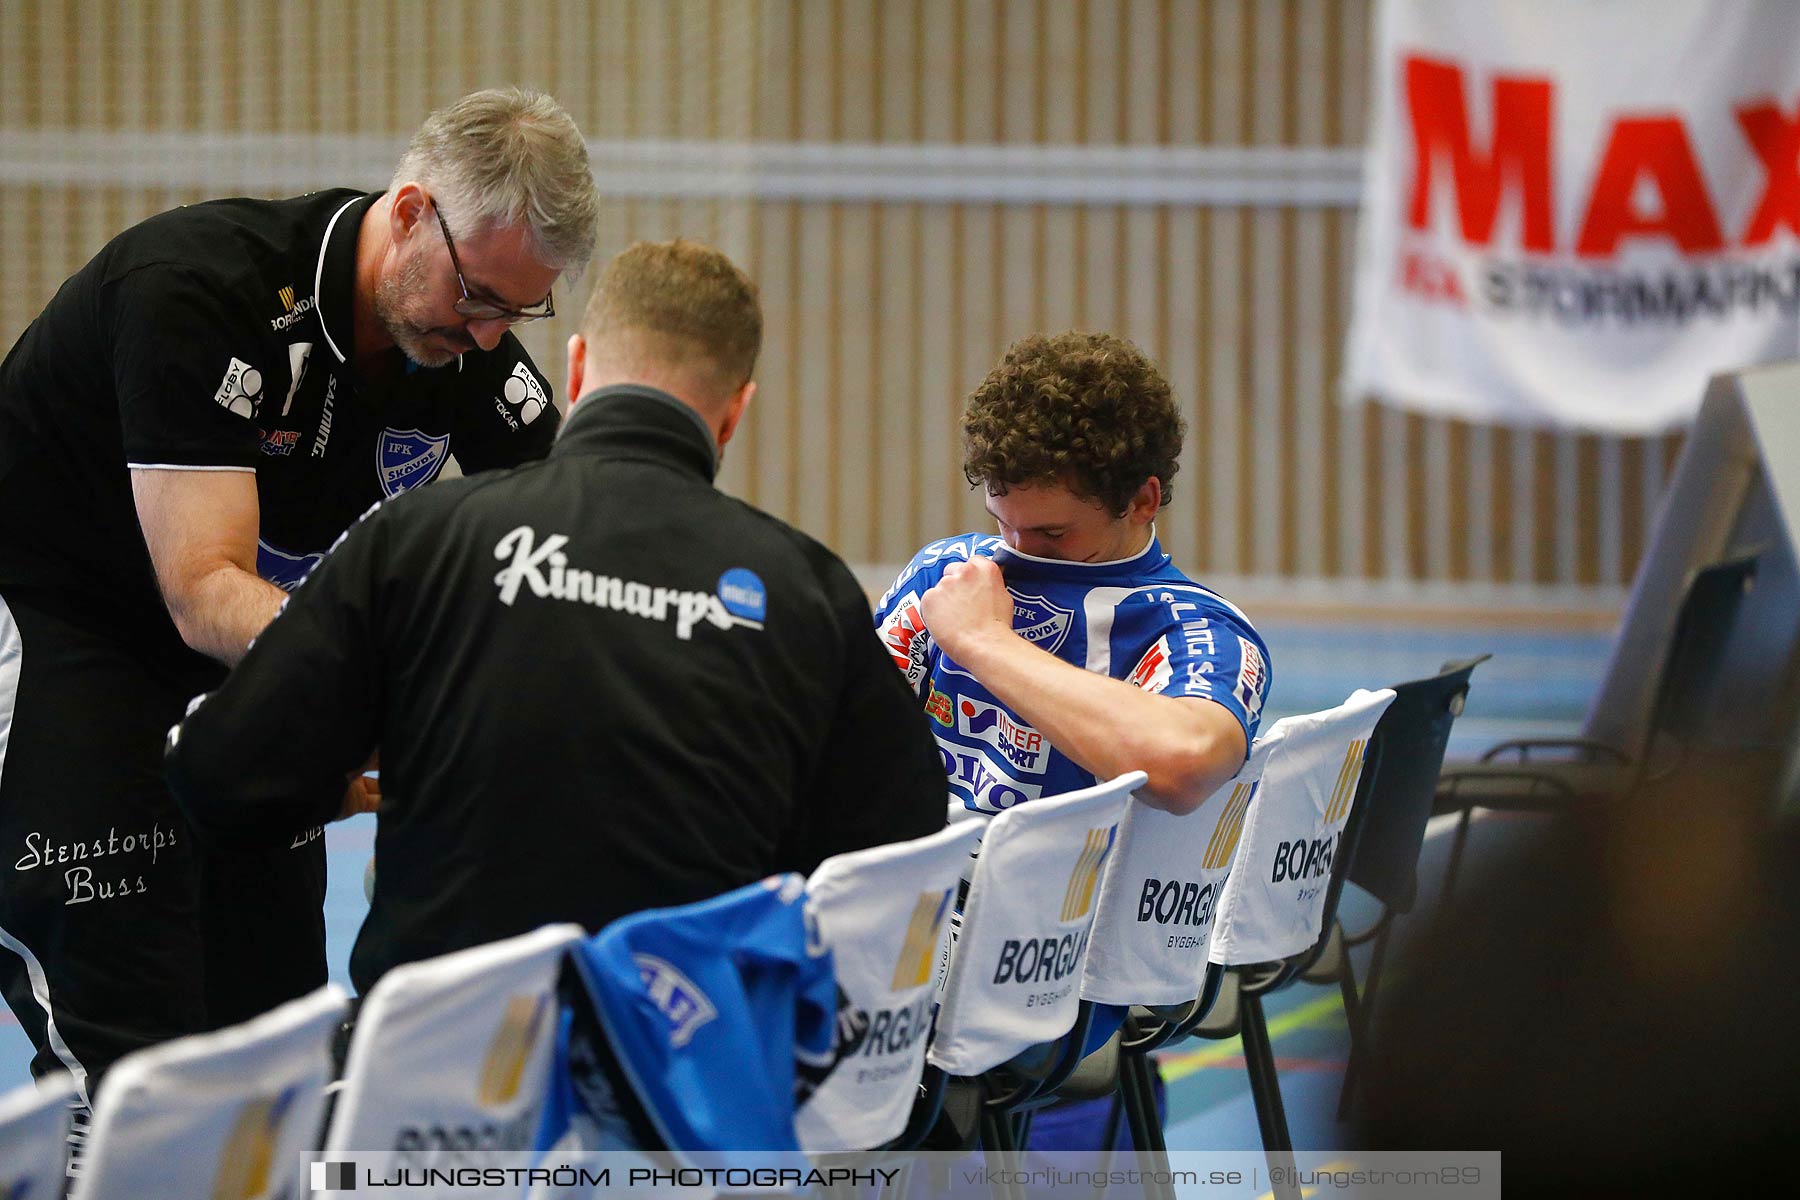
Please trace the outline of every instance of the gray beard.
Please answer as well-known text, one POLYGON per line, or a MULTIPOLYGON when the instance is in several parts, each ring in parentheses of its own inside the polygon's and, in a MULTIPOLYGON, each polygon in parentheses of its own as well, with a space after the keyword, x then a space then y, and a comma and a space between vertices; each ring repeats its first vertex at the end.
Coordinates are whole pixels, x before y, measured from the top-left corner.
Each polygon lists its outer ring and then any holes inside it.
POLYGON ((402 315, 409 301, 423 290, 424 264, 421 258, 415 257, 403 264, 393 276, 379 284, 374 299, 374 312, 387 334, 408 359, 425 368, 443 367, 457 358, 457 354, 430 346, 424 341, 429 330, 406 320, 402 315))

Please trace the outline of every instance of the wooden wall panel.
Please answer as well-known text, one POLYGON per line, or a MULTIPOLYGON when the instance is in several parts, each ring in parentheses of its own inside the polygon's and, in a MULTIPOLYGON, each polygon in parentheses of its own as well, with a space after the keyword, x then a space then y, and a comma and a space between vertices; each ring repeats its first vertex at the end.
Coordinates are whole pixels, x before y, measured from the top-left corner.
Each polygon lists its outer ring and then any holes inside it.
MULTIPOLYGON (((58 283, 124 224, 174 203, 258 187, 255 175, 342 133, 402 140, 426 110, 476 86, 518 80, 556 93, 597 146, 715 147, 698 173, 707 187, 644 185, 629 166, 603 172, 602 254, 642 237, 693 236, 720 243, 760 280, 768 328, 755 409, 727 456, 721 484, 826 539, 855 562, 894 564, 924 540, 987 522, 956 460, 960 401, 1013 338, 1036 329, 1109 328, 1138 340, 1168 373, 1191 429, 1172 503, 1159 525, 1169 550, 1199 574, 1301 581, 1421 582, 1617 593, 1641 553, 1679 438, 1623 439, 1517 432, 1342 404, 1337 391, 1356 237, 1353 202, 1155 202, 1132 190, 1167 173, 1239 170, 1214 157, 1178 166, 1192 149, 1247 148, 1244 171, 1362 142, 1366 119, 1369 0, 569 0, 508 8, 474 0, 0 0, 0 150, 40 135, 103 131, 122 164, 144 138, 290 138, 260 142, 246 178, 80 183, 12 163, 0 178, 0 336, 9 345, 58 283), (912 172, 944 169, 954 186, 970 163, 939 169, 929 155, 985 146, 1088 148, 1057 171, 1106 183, 1085 204, 1008 191, 1012 166, 936 201, 914 194, 912 172), (851 173, 843 164, 871 149, 883 153, 851 173), (1147 158, 1099 158, 1110 147, 1147 158)), ((561 381, 563 343, 579 316, 585 281, 558 297, 564 316, 521 332, 547 373, 561 381)))

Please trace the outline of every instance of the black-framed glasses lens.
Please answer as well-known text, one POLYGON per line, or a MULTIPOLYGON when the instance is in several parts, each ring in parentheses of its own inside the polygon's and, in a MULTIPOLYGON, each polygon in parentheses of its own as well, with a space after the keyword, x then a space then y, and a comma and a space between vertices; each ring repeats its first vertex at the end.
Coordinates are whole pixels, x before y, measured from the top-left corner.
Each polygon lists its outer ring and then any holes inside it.
POLYGON ((453 303, 453 311, 471 320, 504 320, 514 325, 555 316, 553 297, 548 295, 541 304, 527 309, 514 309, 471 297, 461 269, 459 257, 440 204, 433 200, 432 206, 450 254, 454 271, 462 298, 453 303))

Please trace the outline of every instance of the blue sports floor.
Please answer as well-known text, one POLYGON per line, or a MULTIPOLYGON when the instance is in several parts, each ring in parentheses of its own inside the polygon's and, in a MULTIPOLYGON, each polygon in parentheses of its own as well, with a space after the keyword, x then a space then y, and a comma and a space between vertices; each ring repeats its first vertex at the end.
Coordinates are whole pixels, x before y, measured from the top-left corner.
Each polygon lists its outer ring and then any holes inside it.
MULTIPOLYGON (((1432 674, 1443 661, 1491 651, 1495 657, 1477 669, 1468 705, 1452 739, 1451 757, 1472 757, 1496 741, 1511 737, 1574 732, 1604 667, 1611 633, 1531 631, 1517 626, 1357 625, 1259 621, 1270 647, 1275 673, 1268 723, 1278 716, 1330 707, 1357 687, 1373 687, 1432 674)), ((1342 1129, 1333 1118, 1349 1042, 1337 990, 1298 984, 1271 998, 1266 1008, 1295 1146, 1326 1150, 1344 1145, 1342 1129)), ((1163 1054, 1162 1068, 1169 1085, 1168 1145, 1179 1149, 1242 1149, 1260 1146, 1238 1041, 1190 1041, 1163 1054)), ((327 828, 331 880, 326 913, 333 978, 347 987, 348 952, 365 909, 361 879, 373 845, 374 817, 359 817, 327 828)), ((29 1044, 10 1013, 0 1008, 0 1090, 28 1081, 29 1044)), ((1433 830, 1422 860, 1420 912, 1429 912, 1450 846, 1447 831, 1433 830)), ((1484 821, 1471 845, 1476 854, 1505 840, 1505 820, 1484 821)), ((1352 930, 1366 925, 1364 899, 1352 887, 1344 898, 1345 925, 1352 930)))

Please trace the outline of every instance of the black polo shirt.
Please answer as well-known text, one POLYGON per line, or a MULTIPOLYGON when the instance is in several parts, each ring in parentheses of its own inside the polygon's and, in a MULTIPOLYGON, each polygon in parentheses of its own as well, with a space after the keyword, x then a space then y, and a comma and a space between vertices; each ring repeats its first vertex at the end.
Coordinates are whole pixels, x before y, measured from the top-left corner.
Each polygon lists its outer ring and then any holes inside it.
POLYGON ((154 644, 176 636, 159 597, 133 504, 129 471, 132 467, 249 471, 256 474, 260 504, 258 573, 290 589, 357 516, 376 501, 433 480, 453 455, 466 473, 543 457, 559 421, 547 382, 509 332, 493 352, 471 352, 437 370, 412 365, 376 384, 353 374, 352 297, 360 221, 378 195, 336 189, 281 201, 225 199, 167 211, 121 233, 63 286, 0 366, 0 583, 67 593, 154 644))

